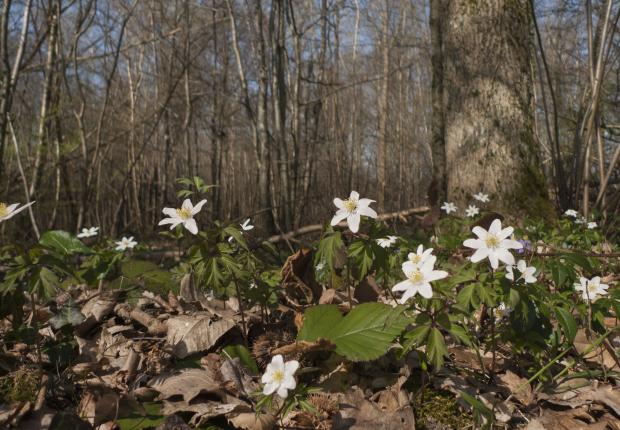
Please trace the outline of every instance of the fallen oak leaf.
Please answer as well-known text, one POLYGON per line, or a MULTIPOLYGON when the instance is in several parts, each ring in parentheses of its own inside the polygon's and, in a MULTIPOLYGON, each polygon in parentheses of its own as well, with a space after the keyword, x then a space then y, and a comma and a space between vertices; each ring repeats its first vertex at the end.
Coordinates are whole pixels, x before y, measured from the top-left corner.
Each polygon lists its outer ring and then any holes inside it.
POLYGON ((235 322, 229 319, 223 319, 216 321, 212 321, 212 317, 202 314, 192 316, 186 315, 170 318, 166 321, 167 331, 167 343, 172 346, 172 352, 178 358, 184 358, 194 353, 204 351, 210 348, 226 333, 236 325, 235 322))
POLYGON ((174 373, 155 376, 149 381, 148 386, 156 390, 160 393, 160 399, 169 399, 180 395, 184 401, 189 402, 202 393, 218 393, 221 389, 221 385, 217 380, 214 372, 207 369, 183 369, 174 373))

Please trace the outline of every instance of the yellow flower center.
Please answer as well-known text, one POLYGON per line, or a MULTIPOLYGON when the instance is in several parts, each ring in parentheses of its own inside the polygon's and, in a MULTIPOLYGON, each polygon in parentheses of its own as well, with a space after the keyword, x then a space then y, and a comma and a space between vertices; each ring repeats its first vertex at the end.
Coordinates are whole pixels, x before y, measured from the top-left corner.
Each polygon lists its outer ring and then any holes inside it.
POLYGON ((7 206, 5 203, 1 203, 0 201, 0 217, 4 217, 8 215, 8 211, 7 206))
POLYGON ((424 280, 424 276, 421 272, 420 270, 416 270, 409 276, 409 280, 413 283, 418 283, 423 281, 424 280))
POLYGON ((410 257, 410 261, 414 263, 419 263, 421 260, 421 256, 417 254, 415 254, 410 257))
POLYGON ((488 248, 496 248, 499 246, 500 242, 499 238, 497 236, 489 234, 485 240, 485 242, 488 248))
POLYGON ((344 205, 345 209, 349 212, 352 212, 356 210, 357 209, 358 203, 356 200, 350 199, 348 199, 344 201, 344 205))
POLYGON ((598 286, 593 283, 588 281, 587 284, 587 290, 590 295, 596 294, 598 290, 598 286))
POLYGON ((177 209, 176 208, 176 212, 179 217, 184 220, 186 220, 192 217, 191 209, 182 207, 183 208, 177 209))
POLYGON ((277 370, 273 372, 272 377, 275 382, 280 383, 284 380, 284 372, 280 370, 277 370))

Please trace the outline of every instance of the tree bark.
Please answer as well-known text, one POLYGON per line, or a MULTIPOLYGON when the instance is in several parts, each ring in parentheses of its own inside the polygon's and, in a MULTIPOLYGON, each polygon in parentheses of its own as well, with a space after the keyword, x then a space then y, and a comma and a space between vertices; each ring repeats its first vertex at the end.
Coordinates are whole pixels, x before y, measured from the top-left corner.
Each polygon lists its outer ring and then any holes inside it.
POLYGON ((447 190, 449 199, 461 206, 471 203, 471 195, 481 191, 491 195, 493 209, 512 213, 516 210, 541 216, 551 215, 552 207, 548 199, 545 180, 541 170, 533 127, 532 97, 533 85, 530 66, 533 38, 530 6, 527 0, 455 0, 445 3, 446 20, 440 32, 443 44, 443 86, 442 109, 434 110, 433 115, 444 115, 443 122, 446 151, 447 190))

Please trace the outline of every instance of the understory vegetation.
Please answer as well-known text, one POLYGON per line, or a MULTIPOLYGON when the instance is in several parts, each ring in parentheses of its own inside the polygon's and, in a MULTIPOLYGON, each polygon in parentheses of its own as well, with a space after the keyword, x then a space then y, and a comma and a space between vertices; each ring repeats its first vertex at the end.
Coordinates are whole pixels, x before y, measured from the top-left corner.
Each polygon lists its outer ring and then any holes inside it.
MULTIPOLYGON (((164 249, 142 243, 139 237, 108 238, 96 227, 86 228, 76 236, 61 230, 44 231, 36 244, 5 244, 1 250, 0 318, 0 426, 55 429, 222 428, 257 429, 286 428, 414 428, 425 429, 478 428, 619 428, 620 412, 617 387, 619 364, 617 319, 620 314, 620 293, 617 289, 620 249, 608 240, 596 221, 570 209, 554 220, 509 219, 485 209, 491 199, 484 193, 474 194, 467 210, 445 201, 442 216, 432 223, 382 221, 373 208, 374 202, 353 191, 346 199, 334 198, 335 214, 315 242, 301 236, 269 241, 254 236, 251 221, 223 224, 201 211, 210 190, 197 178, 181 181, 180 208, 164 208, 160 226, 164 249)), ((4 205, 0 221, 9 224, 23 210, 36 210, 36 205, 4 205)))

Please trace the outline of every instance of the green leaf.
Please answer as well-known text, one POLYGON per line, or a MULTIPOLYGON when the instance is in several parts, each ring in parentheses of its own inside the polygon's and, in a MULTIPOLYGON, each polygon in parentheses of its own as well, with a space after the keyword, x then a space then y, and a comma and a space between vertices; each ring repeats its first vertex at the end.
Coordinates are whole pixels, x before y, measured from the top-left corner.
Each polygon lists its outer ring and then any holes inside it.
POLYGON ((118 419, 117 423, 121 430, 132 430, 157 427, 165 422, 166 418, 161 412, 162 407, 161 403, 148 402, 146 403, 142 403, 144 410, 140 411, 135 410, 127 417, 118 419))
POLYGON ((39 272, 40 285, 41 287, 38 292, 43 298, 48 299, 54 296, 59 286, 60 282, 58 278, 54 272, 47 268, 43 267, 39 272))
POLYGON ((337 305, 319 305, 308 308, 304 314, 304 322, 302 327, 298 334, 297 340, 314 341, 321 337, 325 338, 327 333, 335 327, 343 318, 339 310, 337 305))
POLYGON ((478 303, 475 296, 474 297, 474 292, 476 288, 476 284, 469 284, 460 290, 458 294, 456 299, 458 304, 460 308, 467 311, 471 308, 474 308, 478 306, 478 303))
POLYGON ((430 331, 431 327, 430 322, 428 324, 420 325, 405 334, 405 341, 403 345, 403 350, 402 354, 406 353, 415 346, 421 345, 426 339, 430 331))
POLYGON ((229 358, 233 358, 238 357, 243 365, 244 365, 255 375, 259 374, 258 366, 251 353, 244 345, 239 344, 237 345, 228 345, 222 350, 229 358))
POLYGON ((333 327, 326 337, 334 342, 337 347, 336 352, 354 361, 364 361, 376 359, 386 353, 394 338, 402 332, 407 324, 407 320, 402 314, 404 307, 391 308, 391 306, 379 303, 365 303, 358 306, 345 316, 339 324, 333 327))
POLYGON ((462 343, 468 346, 472 346, 472 342, 465 329, 465 328, 460 325, 452 323, 450 327, 449 332, 451 335, 462 343))
POLYGON ((562 254, 562 258, 572 263, 577 265, 590 272, 594 270, 589 260, 585 257, 581 255, 573 253, 566 253, 562 254))
POLYGON ((65 255, 69 255, 77 253, 89 253, 92 251, 87 247, 78 239, 66 231, 58 230, 52 230, 44 233, 39 240, 39 244, 45 247, 61 253, 65 255))
POLYGON ((442 368, 444 361, 444 356, 448 356, 448 351, 442 334, 439 329, 433 327, 430 332, 428 338, 427 348, 426 350, 430 363, 437 369, 442 368))
POLYGON ((393 308, 387 305, 379 303, 365 303, 356 307, 343 318, 336 305, 321 305, 310 308, 304 313, 304 323, 298 335, 298 340, 314 341, 319 338, 325 338, 333 342, 336 346, 336 352, 353 361, 362 361, 375 359, 386 353, 394 338, 400 334, 408 322, 403 315, 404 307, 393 308))
POLYGON ((474 397, 463 391, 459 391, 459 396, 464 400, 472 407, 473 413, 475 419, 478 424, 482 424, 482 428, 486 429, 490 428, 494 421, 494 414, 492 410, 487 407, 479 400, 474 397))
POLYGON ((319 243, 317 253, 315 259, 315 265, 322 261, 326 262, 331 272, 334 271, 335 261, 338 251, 344 247, 341 233, 337 231, 325 236, 319 243))
POLYGON ((554 309, 559 323, 561 326, 568 341, 571 343, 573 342, 576 336, 577 332, 577 325, 575 320, 570 312, 563 308, 559 307, 555 307, 554 309))

